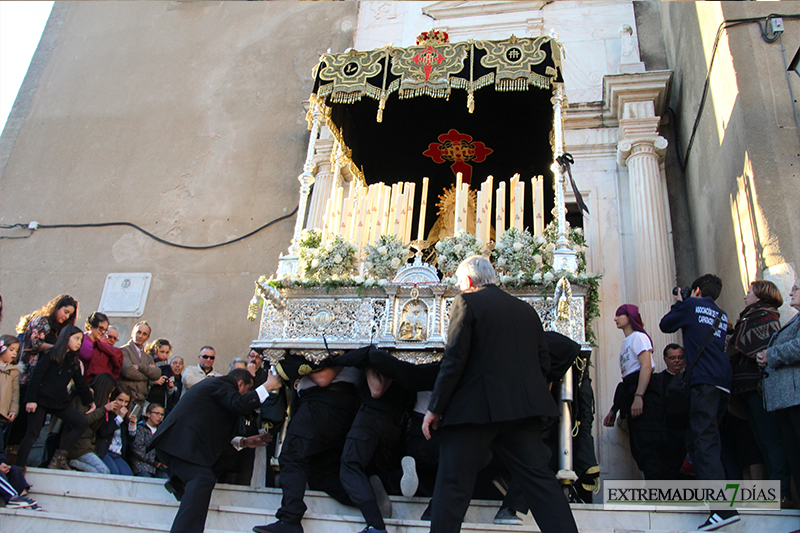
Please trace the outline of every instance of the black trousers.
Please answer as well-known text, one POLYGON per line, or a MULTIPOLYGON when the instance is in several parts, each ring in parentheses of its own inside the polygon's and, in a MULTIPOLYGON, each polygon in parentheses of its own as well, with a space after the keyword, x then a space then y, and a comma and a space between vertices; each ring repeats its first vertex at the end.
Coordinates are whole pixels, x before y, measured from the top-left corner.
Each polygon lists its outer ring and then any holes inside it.
POLYGON ((28 414, 28 426, 26 434, 20 445, 16 464, 21 467, 26 466, 27 460, 32 447, 38 438, 48 413, 63 420, 66 425, 59 444, 60 449, 69 451, 88 427, 88 421, 85 415, 81 414, 76 408, 69 406, 64 409, 52 409, 38 406, 35 412, 28 414))
POLYGON ((341 457, 345 439, 359 406, 359 399, 356 393, 316 388, 302 395, 298 408, 289 425, 279 458, 280 468, 280 484, 282 491, 282 503, 275 516, 282 521, 299 524, 307 508, 303 500, 307 482, 310 489, 324 491, 345 505, 353 505, 341 484, 339 474, 341 457))
POLYGON ((722 419, 725 414, 730 394, 712 385, 701 384, 691 386, 690 394, 689 430, 687 436, 687 449, 691 458, 695 471, 698 480, 722 480, 726 479, 724 468, 722 462, 722 448, 720 432, 720 426, 722 419))
POLYGON ((551 453, 542 440, 541 423, 537 418, 489 424, 465 424, 443 427, 441 433, 440 461, 432 505, 432 533, 454 533, 459 531, 469 504, 479 464, 489 447, 503 460, 514 479, 520 486, 535 519, 542 533, 577 533, 577 528, 566 498, 552 471, 547 467, 551 453))
POLYGON ((399 461, 400 447, 403 429, 399 422, 387 412, 364 405, 358 412, 347 435, 341 459, 340 476, 341 483, 353 503, 361 510, 367 525, 380 529, 385 529, 385 524, 381 515, 374 492, 368 478, 368 466, 373 465, 369 472, 385 478, 392 472, 399 461))
POLYGON ((172 474, 180 478, 185 483, 185 492, 181 499, 180 506, 172 524, 171 533, 203 533, 211 497, 216 481, 216 476, 213 467, 207 467, 195 464, 176 457, 161 450, 156 450, 158 459, 169 467, 172 474))

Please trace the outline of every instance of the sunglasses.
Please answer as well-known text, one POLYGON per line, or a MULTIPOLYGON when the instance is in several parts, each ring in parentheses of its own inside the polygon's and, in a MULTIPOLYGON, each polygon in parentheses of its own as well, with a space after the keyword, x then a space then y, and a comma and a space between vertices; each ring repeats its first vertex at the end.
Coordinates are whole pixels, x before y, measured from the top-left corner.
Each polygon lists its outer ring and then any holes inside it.
POLYGON ((215 356, 201 355, 200 357, 204 359, 215 360, 215 356))

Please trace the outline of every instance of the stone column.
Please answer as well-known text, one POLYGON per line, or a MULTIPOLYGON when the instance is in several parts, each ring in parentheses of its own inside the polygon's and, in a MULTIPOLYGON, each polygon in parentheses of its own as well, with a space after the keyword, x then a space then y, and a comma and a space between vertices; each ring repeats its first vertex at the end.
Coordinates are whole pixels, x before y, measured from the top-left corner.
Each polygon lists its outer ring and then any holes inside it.
POLYGON ((640 77, 629 76, 625 87, 617 86, 617 110, 620 117, 619 121, 618 164, 628 168, 632 226, 628 231, 633 236, 632 259, 635 263, 636 280, 627 280, 636 286, 636 301, 629 302, 639 306, 647 330, 653 340, 655 361, 660 365, 661 359, 660 355, 665 345, 678 339, 675 334, 662 334, 658 327, 661 317, 667 313, 672 303, 671 289, 675 284, 675 270, 666 187, 660 164, 668 145, 667 140, 658 134, 660 106, 663 106, 671 74, 660 87, 653 84, 653 80, 644 75, 640 77))

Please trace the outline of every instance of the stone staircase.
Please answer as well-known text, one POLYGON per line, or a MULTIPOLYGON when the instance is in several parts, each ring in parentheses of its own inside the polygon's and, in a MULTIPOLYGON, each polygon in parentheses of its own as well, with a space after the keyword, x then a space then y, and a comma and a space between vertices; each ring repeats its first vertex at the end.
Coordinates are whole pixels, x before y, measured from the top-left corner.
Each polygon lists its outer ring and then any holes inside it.
MULTIPOLYGON (((0 532, 90 533, 101 532, 137 533, 168 531, 179 504, 163 487, 163 480, 111 476, 30 468, 26 476, 32 485, 31 494, 46 511, 0 509, 0 532)), ((572 505, 575 518, 582 533, 630 533, 642 531, 675 532, 693 531, 705 518, 706 513, 700 511, 678 510, 664 511, 646 507, 609 511, 597 505, 572 505)), ((206 529, 208 533, 249 532, 254 525, 268 523, 274 520, 274 513, 280 502, 280 490, 268 488, 256 489, 230 485, 218 485, 213 494, 206 529)), ((322 493, 310 491, 306 494, 307 513, 302 523, 307 533, 352 533, 362 530, 365 524, 357 509, 345 507, 322 493)), ((741 521, 719 530, 727 533, 788 533, 800 529, 800 511, 777 511, 743 511, 741 521)), ((526 517, 524 526, 499 526, 492 523, 499 502, 473 501, 461 531, 473 533, 504 531, 532 532, 539 531, 530 515, 526 517)), ((394 518, 386 520, 390 533, 423 533, 429 531, 429 523, 418 520, 427 504, 427 499, 393 497, 394 518)))

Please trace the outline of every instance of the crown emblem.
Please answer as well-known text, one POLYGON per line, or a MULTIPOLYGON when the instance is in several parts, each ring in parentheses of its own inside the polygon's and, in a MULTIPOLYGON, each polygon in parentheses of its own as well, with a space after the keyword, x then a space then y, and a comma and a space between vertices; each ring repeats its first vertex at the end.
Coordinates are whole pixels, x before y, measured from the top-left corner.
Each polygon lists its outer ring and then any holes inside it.
POLYGON ((416 44, 418 45, 441 44, 449 42, 449 37, 447 32, 443 31, 436 30, 432 30, 427 32, 422 32, 416 39, 416 44))

